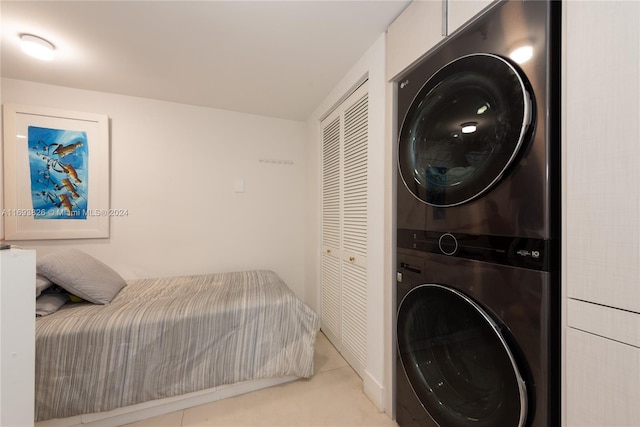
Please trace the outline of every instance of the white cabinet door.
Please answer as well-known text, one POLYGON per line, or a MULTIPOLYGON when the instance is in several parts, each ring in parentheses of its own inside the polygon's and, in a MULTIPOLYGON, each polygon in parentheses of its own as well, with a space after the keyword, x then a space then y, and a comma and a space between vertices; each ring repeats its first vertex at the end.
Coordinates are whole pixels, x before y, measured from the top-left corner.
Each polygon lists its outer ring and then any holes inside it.
POLYGON ((394 80, 398 75, 417 61, 444 38, 443 27, 443 1, 413 1, 395 21, 388 28, 386 40, 386 74, 387 80, 394 80))
POLYGON ((36 255, 34 250, 0 250, 0 426, 10 426, 14 427, 33 426, 34 419, 35 347, 35 273, 36 255))
POLYGON ((608 427, 637 426, 640 419, 640 407, 635 403, 640 402, 640 314, 577 300, 569 299, 566 306, 567 316, 566 352, 565 361, 565 410, 568 427, 608 427))
POLYGON ((566 307, 567 326, 630 345, 634 346, 640 349, 640 313, 603 306, 599 304, 585 302, 573 299, 568 299, 566 307))
POLYGON ((414 64, 449 35, 497 1, 491 0, 432 0, 428 1, 416 0, 411 3, 403 12, 389 27, 387 31, 386 60, 386 76, 388 81, 397 80, 400 75, 414 64))
POLYGON ((564 411, 568 427, 638 426, 640 416, 640 309, 640 193, 640 3, 624 1, 563 2, 563 117, 563 273, 567 302, 563 372, 564 411))
POLYGON ((608 339, 568 327, 567 337, 566 366, 566 399, 565 404, 567 416, 566 427, 636 427, 640 420, 640 386, 640 348, 608 339))
POLYGON ((446 4, 447 9, 446 13, 447 19, 447 35, 450 35, 469 21, 495 1, 493 0, 448 0, 446 4))
POLYGON ((566 256, 567 292, 569 297, 640 313, 640 192, 640 1, 570 1, 565 3, 565 78, 563 82, 566 91, 565 112, 565 208, 566 256))

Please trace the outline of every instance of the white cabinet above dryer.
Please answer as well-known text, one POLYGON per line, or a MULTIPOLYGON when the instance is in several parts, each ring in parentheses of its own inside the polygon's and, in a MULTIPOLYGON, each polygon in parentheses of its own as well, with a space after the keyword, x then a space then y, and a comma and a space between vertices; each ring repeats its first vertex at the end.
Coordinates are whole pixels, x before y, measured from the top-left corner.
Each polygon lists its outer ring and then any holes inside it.
POLYGON ((495 2, 492 0, 450 0, 443 2, 446 6, 446 11, 447 25, 446 32, 447 36, 451 35, 476 16, 484 12, 484 9, 495 2))
POLYGON ((443 13, 443 3, 439 1, 413 1, 404 11, 389 27, 387 31, 386 62, 386 74, 387 80, 393 80, 404 70, 414 63, 444 38, 442 21, 443 13))
POLYGON ((428 1, 414 0, 389 27, 387 33, 386 64, 386 74, 387 80, 394 80, 402 73, 445 39, 469 21, 484 12, 495 1, 491 0, 452 0, 428 1))

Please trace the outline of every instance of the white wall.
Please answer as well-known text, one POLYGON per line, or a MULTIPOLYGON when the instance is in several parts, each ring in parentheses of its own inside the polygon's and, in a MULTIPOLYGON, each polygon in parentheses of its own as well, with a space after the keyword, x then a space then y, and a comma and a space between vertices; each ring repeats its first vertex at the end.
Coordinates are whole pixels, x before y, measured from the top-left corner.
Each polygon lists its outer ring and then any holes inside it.
POLYGON ((307 182, 307 250, 306 254, 307 272, 307 302, 319 313, 320 305, 321 280, 320 276, 321 178, 321 135, 320 120, 337 105, 368 76, 369 100, 369 140, 368 153, 369 159, 368 182, 368 241, 367 256, 368 260, 367 329, 367 365, 365 369, 367 375, 363 379, 365 392, 380 409, 385 409, 385 394, 390 388, 392 384, 385 384, 384 365, 390 350, 386 344, 382 332, 385 328, 385 287, 391 286, 385 278, 385 246, 389 244, 385 239, 385 169, 386 155, 385 140, 386 100, 385 94, 387 89, 385 75, 385 38, 384 33, 358 61, 307 120, 307 137, 308 141, 306 178, 307 182))
POLYGON ((278 273, 300 297, 304 298, 305 282, 305 123, 153 100, 39 84, 19 80, 1 79, 2 102, 104 114, 110 117, 111 151, 111 208, 128 210, 128 217, 112 217, 110 239, 38 241, 10 242, 43 254, 63 246, 71 246, 88 252, 114 268, 126 279, 249 269, 271 269, 278 273), (245 193, 234 193, 234 182, 244 180, 245 193), (280 164, 263 160, 285 161, 280 164))

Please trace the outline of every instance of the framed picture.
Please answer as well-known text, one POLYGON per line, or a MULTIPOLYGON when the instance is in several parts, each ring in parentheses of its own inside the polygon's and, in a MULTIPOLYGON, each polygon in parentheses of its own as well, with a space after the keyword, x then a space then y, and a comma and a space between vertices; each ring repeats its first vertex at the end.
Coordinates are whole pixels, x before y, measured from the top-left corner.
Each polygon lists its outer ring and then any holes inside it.
POLYGON ((104 115, 65 111, 50 108, 15 105, 4 105, 4 206, 2 210, 5 240, 16 240, 109 238, 109 208, 110 158, 108 117, 104 115))

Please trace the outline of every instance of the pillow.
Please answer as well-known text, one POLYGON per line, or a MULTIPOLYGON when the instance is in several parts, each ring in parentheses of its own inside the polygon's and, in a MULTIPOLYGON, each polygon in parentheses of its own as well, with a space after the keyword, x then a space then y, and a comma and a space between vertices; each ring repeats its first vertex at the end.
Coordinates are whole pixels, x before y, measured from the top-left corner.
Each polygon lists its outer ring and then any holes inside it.
POLYGON ((108 304, 126 284, 123 278, 116 272, 108 266, 89 255, 76 249, 65 249, 39 258, 36 263, 37 273, 42 275, 71 293, 87 301, 97 304, 108 304))
POLYGON ((66 303, 69 299, 68 294, 56 293, 47 293, 42 295, 36 299, 36 309, 35 313, 36 317, 46 316, 56 311, 66 303))
POLYGON ((53 284, 50 280, 43 276, 38 274, 36 274, 36 298, 40 296, 42 292, 48 288, 53 284))

